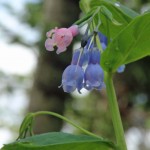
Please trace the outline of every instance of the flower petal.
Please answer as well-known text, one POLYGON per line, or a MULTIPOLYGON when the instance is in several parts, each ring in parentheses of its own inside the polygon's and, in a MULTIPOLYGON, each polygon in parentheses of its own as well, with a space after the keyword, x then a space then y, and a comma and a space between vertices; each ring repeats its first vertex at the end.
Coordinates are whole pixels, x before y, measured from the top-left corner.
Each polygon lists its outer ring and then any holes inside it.
POLYGON ((65 45, 60 45, 62 46, 58 45, 57 44, 57 49, 56 53, 59 54, 66 51, 66 49, 67 49, 65 45))
POLYGON ((66 81, 62 81, 63 88, 64 92, 70 93, 71 92, 75 91, 76 87, 76 85, 75 81, 67 82, 66 81))
POLYGON ((46 34, 47 38, 51 38, 53 34, 57 31, 57 27, 54 28, 56 29, 53 29, 47 32, 46 34))
POLYGON ((73 39, 73 38, 72 34, 70 30, 66 28, 60 28, 62 29, 58 29, 55 33, 54 40, 56 41, 57 45, 61 44, 60 45, 64 44, 66 47, 70 45, 73 39))
POLYGON ((108 41, 106 36, 100 32, 98 32, 99 38, 100 38, 100 42, 105 44, 106 46, 108 43, 108 41))
POLYGON ((84 78, 85 82, 84 88, 85 87, 86 89, 90 88, 90 90, 93 88, 98 89, 102 86, 104 79, 104 73, 102 69, 99 64, 89 64, 86 69, 85 72, 84 78))
POLYGON ((45 46, 48 51, 53 51, 55 49, 53 48, 55 43, 54 43, 53 39, 48 38, 45 42, 45 46))
POLYGON ((89 63, 95 64, 99 64, 100 62, 100 52, 98 48, 95 47, 91 49, 89 53, 90 57, 89 55, 89 63))
POLYGON ((65 92, 69 92, 69 93, 74 91, 77 87, 78 91, 80 91, 82 89, 83 85, 84 72, 82 68, 80 66, 74 65, 69 65, 64 71, 62 77, 62 85, 65 92))

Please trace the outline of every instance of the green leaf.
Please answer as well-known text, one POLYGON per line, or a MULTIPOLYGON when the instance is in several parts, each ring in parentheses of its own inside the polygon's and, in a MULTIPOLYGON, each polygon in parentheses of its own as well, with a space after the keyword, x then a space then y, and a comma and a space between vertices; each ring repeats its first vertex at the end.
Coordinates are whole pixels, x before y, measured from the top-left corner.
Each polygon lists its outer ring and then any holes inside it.
POLYGON ((101 14, 101 20, 102 24, 99 29, 100 31, 110 39, 110 38, 112 39, 123 29, 129 24, 131 20, 139 14, 134 13, 130 13, 133 15, 128 15, 130 14, 129 11, 124 11, 128 9, 124 6, 115 2, 114 2, 107 0, 96 0, 98 1, 92 0, 91 5, 92 7, 99 6, 104 6, 112 13, 113 19, 114 20, 121 24, 119 27, 117 24, 114 24, 114 21, 108 20, 105 16, 101 14), (127 9, 124 9, 125 8, 127 9))
POLYGON ((119 33, 117 37, 114 38, 108 46, 107 48, 102 54, 101 64, 104 70, 114 72, 119 66, 123 64, 127 64, 133 62, 142 58, 146 56, 150 55, 150 13, 145 13, 147 14, 144 14, 135 18, 124 30, 119 33))
POLYGON ((112 13, 104 6, 101 7, 102 12, 113 24, 118 25, 122 25, 114 19, 112 13))
POLYGON ((91 6, 90 5, 92 0, 80 0, 79 4, 81 9, 85 14, 89 12, 91 10, 91 6))
POLYGON ((57 132, 50 132, 52 133, 48 133, 34 136, 25 138, 10 144, 4 145, 5 146, 1 149, 4 150, 114 150, 114 144, 109 141, 105 140, 103 140, 89 136, 83 135, 74 135, 65 133, 57 132))
MULTIPOLYGON (((80 7, 84 13, 86 13, 92 10, 93 8, 102 6, 107 8, 111 13, 113 18, 112 20, 108 19, 106 16, 101 13, 100 15, 102 24, 101 25, 99 29, 103 34, 112 39, 123 29, 132 21, 132 19, 139 15, 135 12, 128 8, 124 6, 119 3, 114 2, 116 1, 106 0, 81 0, 80 3, 80 7), (118 26, 118 23, 122 25, 118 26)), ((98 16, 94 19, 96 25, 98 22, 98 16)))
POLYGON ((32 113, 29 113, 24 119, 20 127, 19 132, 19 137, 17 138, 21 138, 25 137, 27 132, 29 128, 32 128, 33 117, 32 113))
POLYGON ((85 16, 75 22, 74 24, 79 25, 85 22, 93 15, 96 10, 96 7, 94 10, 94 8, 90 11, 85 15, 83 15, 85 16))

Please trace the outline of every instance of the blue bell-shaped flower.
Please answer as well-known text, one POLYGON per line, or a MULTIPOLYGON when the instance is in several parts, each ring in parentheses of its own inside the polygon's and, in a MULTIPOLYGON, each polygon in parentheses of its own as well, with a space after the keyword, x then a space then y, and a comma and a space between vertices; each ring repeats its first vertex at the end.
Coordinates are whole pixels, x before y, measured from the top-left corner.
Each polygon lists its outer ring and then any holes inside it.
POLYGON ((82 90, 83 84, 84 75, 84 71, 80 66, 74 65, 69 65, 64 71, 62 77, 62 85, 64 92, 70 93, 71 92, 75 91, 77 87, 78 92, 80 93, 81 88, 82 90))
POLYGON ((97 47, 94 47, 89 53, 90 57, 89 55, 89 63, 85 71, 84 78, 84 88, 88 90, 97 89, 97 90, 101 90, 101 89, 104 85, 104 73, 100 65, 99 66, 100 60, 100 52, 97 47))
POLYGON ((104 85, 104 73, 102 69, 99 64, 89 64, 86 69, 85 72, 84 78, 85 82, 85 83, 84 87, 88 90, 97 89, 97 90, 101 90, 101 89, 104 85))
POLYGON ((77 89, 80 94, 80 91, 83 87, 84 74, 84 70, 83 70, 82 66, 85 62, 87 58, 86 53, 81 51, 81 49, 79 49, 74 51, 71 63, 72 64, 68 66, 64 71, 62 77, 62 85, 64 92, 70 93, 76 90, 77 89))

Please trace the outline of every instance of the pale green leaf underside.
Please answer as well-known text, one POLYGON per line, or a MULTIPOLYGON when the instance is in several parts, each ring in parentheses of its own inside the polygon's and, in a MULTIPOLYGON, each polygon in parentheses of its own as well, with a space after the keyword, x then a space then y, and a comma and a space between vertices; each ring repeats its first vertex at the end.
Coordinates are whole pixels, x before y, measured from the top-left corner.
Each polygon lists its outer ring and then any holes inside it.
POLYGON ((103 140, 89 136, 83 135, 74 135, 65 133, 57 132, 50 132, 52 133, 48 133, 34 136, 26 138, 10 144, 6 145, 1 149, 4 150, 113 150, 115 149, 111 148, 115 146, 110 142, 106 140, 103 140))
POLYGON ((95 0, 97 1, 93 0, 92 1, 91 5, 93 6, 98 5, 96 6, 101 5, 109 6, 109 5, 114 7, 118 10, 123 14, 124 14, 124 18, 125 16, 128 21, 128 19, 131 20, 128 18, 132 18, 130 19, 134 18, 139 15, 138 13, 127 7, 116 1, 108 0, 95 0))
MULTIPOLYGON (((117 6, 115 2, 108 0, 81 0, 80 2, 80 6, 83 12, 86 13, 97 7, 104 6, 112 13, 113 19, 117 21, 117 22, 121 24, 119 26, 115 24, 111 21, 105 16, 101 13, 100 15, 101 17, 101 21, 102 23, 99 29, 103 34, 112 39, 123 29, 129 24, 132 19, 134 19, 137 15, 138 17, 138 13, 137 13, 126 7, 120 4, 119 3, 119 7, 117 6)), ((94 22, 95 20, 95 24, 98 24, 98 17, 95 17, 94 22)))

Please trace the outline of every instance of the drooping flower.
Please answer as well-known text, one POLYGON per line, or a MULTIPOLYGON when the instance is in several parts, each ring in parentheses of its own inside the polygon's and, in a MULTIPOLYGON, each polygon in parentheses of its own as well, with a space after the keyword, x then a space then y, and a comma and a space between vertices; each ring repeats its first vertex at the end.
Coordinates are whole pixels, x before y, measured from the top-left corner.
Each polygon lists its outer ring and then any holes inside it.
POLYGON ((48 51, 53 51, 56 46, 57 50, 56 53, 58 54, 62 52, 66 51, 67 48, 71 43, 73 39, 73 37, 77 35, 79 31, 78 30, 78 26, 76 25, 74 25, 69 28, 62 28, 58 29, 58 28, 53 29, 46 33, 47 39, 45 43, 45 46, 48 51))
MULTIPOLYGON (((98 48, 96 46, 96 42, 95 37, 96 39, 96 34, 93 34, 94 37, 89 36, 86 31, 86 33, 82 39, 81 46, 82 47, 74 51, 71 63, 64 71, 62 77, 62 85, 64 92, 70 93, 76 90, 77 89, 79 93, 82 88, 89 90, 95 89, 100 90, 104 87, 104 73, 100 65, 100 52, 98 48), (88 64, 85 70, 85 73, 84 71, 82 67, 82 66, 86 64, 88 64)), ((103 40, 103 42, 106 42, 104 39, 103 40)))
POLYGON ((84 74, 84 70, 83 70, 82 66, 84 62, 85 57, 81 51, 81 49, 78 49, 74 51, 71 63, 72 64, 68 66, 64 71, 62 77, 62 85, 64 92, 70 93, 76 90, 77 89, 80 94, 80 91, 83 87, 84 74))
POLYGON ((89 55, 90 55, 89 58, 89 63, 85 71, 84 78, 84 88, 88 90, 97 89, 97 90, 101 90, 104 85, 104 73, 100 65, 99 66, 100 60, 100 52, 97 47, 94 47, 94 48, 90 50, 89 55))
POLYGON ((84 87, 88 90, 97 89, 97 90, 101 90, 104 85, 104 73, 102 69, 99 64, 89 64, 86 69, 85 72, 84 78, 85 82, 85 83, 84 87))
POLYGON ((71 92, 75 91, 77 89, 79 93, 83 86, 84 72, 84 70, 82 69, 83 68, 77 65, 72 65, 72 64, 68 66, 64 71, 62 77, 62 85, 64 92, 70 93, 71 92))

